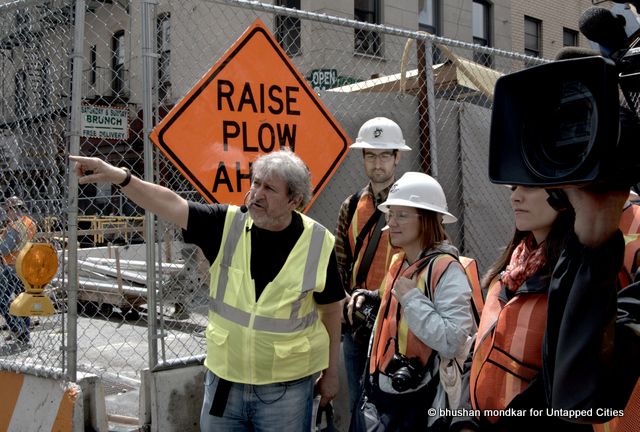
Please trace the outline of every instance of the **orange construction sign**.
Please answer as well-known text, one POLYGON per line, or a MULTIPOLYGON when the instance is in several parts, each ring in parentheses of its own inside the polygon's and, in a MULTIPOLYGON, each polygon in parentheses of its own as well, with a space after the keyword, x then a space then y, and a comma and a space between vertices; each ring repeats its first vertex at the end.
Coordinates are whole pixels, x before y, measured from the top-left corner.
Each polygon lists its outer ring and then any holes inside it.
POLYGON ((306 163, 311 173, 313 202, 344 158, 350 142, 342 128, 325 107, 261 20, 257 19, 250 27, 152 131, 150 138, 205 198, 209 202, 240 204, 250 187, 250 170, 252 162, 261 155, 286 148, 291 149, 306 163))

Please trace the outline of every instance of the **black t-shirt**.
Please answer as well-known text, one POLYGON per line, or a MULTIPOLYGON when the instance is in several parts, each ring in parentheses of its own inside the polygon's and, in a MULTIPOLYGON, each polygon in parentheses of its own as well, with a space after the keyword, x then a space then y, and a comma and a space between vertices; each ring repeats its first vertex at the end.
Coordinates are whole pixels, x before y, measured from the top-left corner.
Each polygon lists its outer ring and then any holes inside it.
MULTIPOLYGON (((265 230, 253 225, 251 229, 251 255, 250 266, 251 276, 255 283, 257 300, 267 284, 276 277, 303 231, 302 217, 294 211, 291 224, 283 230, 277 232, 265 230)), ((207 205, 190 202, 187 229, 183 231, 184 241, 199 246, 210 264, 214 262, 219 252, 221 245, 225 219, 228 206, 219 204, 207 205)), ((319 304, 327 304, 342 300, 345 296, 338 270, 335 254, 332 252, 328 266, 324 291, 314 293, 314 300, 319 304)))

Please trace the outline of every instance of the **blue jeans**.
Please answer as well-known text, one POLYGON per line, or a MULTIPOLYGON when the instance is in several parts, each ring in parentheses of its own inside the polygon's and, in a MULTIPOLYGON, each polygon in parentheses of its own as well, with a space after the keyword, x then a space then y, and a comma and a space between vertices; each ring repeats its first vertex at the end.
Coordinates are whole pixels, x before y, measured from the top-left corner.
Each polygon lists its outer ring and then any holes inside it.
POLYGON ((2 271, 0 277, 0 312, 10 330, 14 335, 29 338, 29 327, 30 321, 28 317, 17 317, 9 313, 9 308, 14 295, 18 295, 22 292, 23 288, 22 282, 17 275, 14 268, 10 266, 2 266, 2 271))
POLYGON ((366 365, 368 346, 354 341, 352 334, 350 330, 346 330, 343 334, 343 339, 342 344, 344 360, 347 376, 349 395, 349 408, 351 411, 360 394, 361 388, 361 381, 366 365))
POLYGON ((200 419, 200 429, 204 432, 224 431, 229 432, 242 432, 246 431, 259 432, 297 432, 310 430, 313 398, 313 380, 312 376, 293 381, 263 385, 255 385, 232 383, 222 418, 213 416, 209 413, 219 381, 216 375, 207 369, 204 386, 204 397, 200 419))

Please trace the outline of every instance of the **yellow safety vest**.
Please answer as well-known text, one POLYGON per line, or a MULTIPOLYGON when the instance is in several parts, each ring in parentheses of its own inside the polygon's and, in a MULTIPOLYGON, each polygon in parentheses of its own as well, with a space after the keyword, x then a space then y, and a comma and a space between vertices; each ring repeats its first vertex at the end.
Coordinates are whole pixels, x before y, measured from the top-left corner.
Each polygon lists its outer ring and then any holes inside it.
POLYGON ((206 330, 207 350, 205 366, 218 376, 232 382, 257 385, 288 381, 305 377, 327 368, 329 361, 329 335, 319 317, 312 293, 324 291, 327 268, 334 245, 334 236, 325 228, 301 213, 304 229, 279 273, 266 287, 256 303, 255 296, 255 285, 250 273, 252 219, 235 206, 228 206, 220 251, 210 269, 209 323, 206 330))

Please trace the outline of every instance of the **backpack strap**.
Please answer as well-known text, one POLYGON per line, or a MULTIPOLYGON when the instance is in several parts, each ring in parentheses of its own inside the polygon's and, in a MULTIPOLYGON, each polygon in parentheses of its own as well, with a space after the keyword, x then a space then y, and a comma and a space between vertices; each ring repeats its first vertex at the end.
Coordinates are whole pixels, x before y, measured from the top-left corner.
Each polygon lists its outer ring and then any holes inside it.
POLYGON ((441 252, 432 258, 425 261, 419 265, 417 272, 425 268, 429 265, 428 273, 426 279, 430 284, 429 294, 425 293, 432 301, 433 291, 442 274, 433 274, 433 267, 438 255, 448 255, 450 262, 456 261, 460 263, 466 275, 472 290, 471 305, 476 327, 479 323, 481 314, 484 303, 484 297, 481 288, 476 260, 465 256, 456 257, 455 255, 444 252, 441 252))
POLYGON ((373 228, 373 233, 369 240, 359 267, 356 277, 356 286, 360 286, 366 279, 382 233, 382 229, 386 222, 380 211, 376 209, 376 210, 361 232, 358 236, 356 246, 355 256, 358 256, 364 240, 364 234, 368 234, 370 222, 377 218, 375 226, 373 228))
MULTIPOLYGON (((359 286, 366 278, 381 235, 381 229, 384 225, 384 220, 382 212, 376 208, 372 215, 360 231, 356 239, 356 241, 353 252, 350 248, 348 238, 344 242, 350 264, 348 271, 349 279, 352 274, 355 262, 361 251, 364 240, 369 234, 373 227, 374 231, 365 251, 365 255, 361 261, 356 279, 356 286, 359 286)), ((358 203, 364 192, 363 188, 357 193, 352 195, 349 200, 348 209, 348 221, 345 232, 348 233, 354 215, 357 208, 358 203)))

